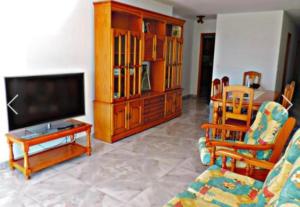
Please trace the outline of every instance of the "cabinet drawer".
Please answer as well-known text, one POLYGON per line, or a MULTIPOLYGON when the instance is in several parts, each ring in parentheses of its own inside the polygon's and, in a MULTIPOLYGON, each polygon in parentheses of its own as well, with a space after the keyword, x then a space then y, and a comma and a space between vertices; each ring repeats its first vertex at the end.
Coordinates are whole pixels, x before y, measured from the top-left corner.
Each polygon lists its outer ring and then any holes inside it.
POLYGON ((165 103, 165 99, 164 95, 156 97, 145 99, 144 104, 144 113, 143 111, 144 119, 144 123, 147 123, 158 120, 164 117, 164 110, 165 106, 164 101, 165 103))

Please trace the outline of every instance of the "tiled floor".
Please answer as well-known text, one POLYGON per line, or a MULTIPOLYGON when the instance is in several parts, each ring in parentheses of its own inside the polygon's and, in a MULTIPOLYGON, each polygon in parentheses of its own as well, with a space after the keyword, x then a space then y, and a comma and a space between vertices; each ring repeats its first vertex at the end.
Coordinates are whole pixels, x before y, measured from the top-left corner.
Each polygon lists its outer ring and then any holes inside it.
POLYGON ((209 107, 202 102, 195 99, 184 100, 182 116, 166 123, 111 145, 93 139, 93 152, 91 157, 84 156, 61 164, 33 175, 30 181, 25 181, 22 175, 16 171, 11 171, 5 166, 0 167, 0 206, 63 206, 132 207, 160 207, 180 191, 206 168, 200 164, 197 146, 198 137, 203 133, 199 128, 200 123, 208 121, 209 107))

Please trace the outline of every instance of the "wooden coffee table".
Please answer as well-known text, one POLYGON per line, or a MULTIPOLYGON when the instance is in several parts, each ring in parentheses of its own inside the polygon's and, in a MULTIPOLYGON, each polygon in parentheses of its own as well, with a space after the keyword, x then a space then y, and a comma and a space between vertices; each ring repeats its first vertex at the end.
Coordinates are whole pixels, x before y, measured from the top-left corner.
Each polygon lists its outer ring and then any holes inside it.
POLYGON ((70 128, 58 130, 52 130, 51 132, 42 134, 32 133, 25 129, 20 130, 6 134, 7 140, 9 147, 9 165, 11 169, 16 169, 22 172, 27 180, 29 179, 31 174, 56 164, 79 156, 85 153, 89 156, 91 155, 91 142, 90 137, 91 129, 92 125, 72 119, 64 122, 66 123, 74 125, 70 128), (54 147, 41 152, 36 153, 31 155, 28 154, 30 147, 36 145, 65 137, 69 137, 71 141, 66 144, 54 147), (22 147, 24 153, 24 157, 17 159, 14 158, 13 148, 13 144, 20 144, 22 147), (82 132, 86 132, 86 146, 81 145, 76 142, 75 138, 75 134, 82 132))

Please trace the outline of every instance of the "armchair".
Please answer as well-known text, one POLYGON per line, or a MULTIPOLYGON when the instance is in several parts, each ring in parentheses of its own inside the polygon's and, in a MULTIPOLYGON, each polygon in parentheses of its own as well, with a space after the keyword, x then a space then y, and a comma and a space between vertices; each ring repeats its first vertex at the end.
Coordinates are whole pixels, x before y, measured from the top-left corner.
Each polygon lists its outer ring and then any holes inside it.
MULTIPOLYGON (((273 163, 277 162, 288 138, 296 122, 295 118, 288 118, 288 113, 286 109, 278 103, 272 102, 265 102, 260 108, 254 122, 250 128, 237 126, 227 125, 203 124, 201 127, 206 130, 206 136, 199 139, 199 147, 201 162, 206 165, 211 165, 216 164, 225 168, 229 168, 233 171, 236 171, 244 174, 251 175, 254 169, 250 168, 242 159, 238 159, 240 156, 250 158, 256 158, 259 160, 266 160, 273 163), (223 141, 228 131, 234 131, 242 133, 246 133, 244 140, 244 142, 236 141, 223 141), (212 138, 210 135, 210 130, 220 130, 222 131, 220 139, 212 138), (227 155, 231 155, 231 157, 227 159, 218 151, 220 150, 227 155)), ((264 178, 268 171, 267 171, 262 174, 260 180, 264 178)))
POLYGON ((299 179, 300 169, 300 130, 297 130, 287 148, 286 152, 276 164, 268 161, 245 157, 241 158, 245 163, 254 167, 264 168, 270 170, 269 174, 264 182, 259 181, 247 176, 237 174, 233 172, 223 169, 216 165, 211 166, 204 172, 192 183, 188 187, 185 191, 179 194, 168 202, 164 207, 196 207, 203 206, 207 207, 242 206, 254 207, 267 206, 299 206, 300 190, 300 183, 299 179))

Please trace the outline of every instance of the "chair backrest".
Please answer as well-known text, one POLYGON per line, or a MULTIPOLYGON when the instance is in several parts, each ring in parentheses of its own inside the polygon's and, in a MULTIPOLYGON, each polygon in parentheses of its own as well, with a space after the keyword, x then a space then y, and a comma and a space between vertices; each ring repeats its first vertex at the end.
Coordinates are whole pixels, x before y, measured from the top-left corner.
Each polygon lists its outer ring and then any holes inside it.
POLYGON ((235 85, 231 85, 233 86, 225 86, 223 90, 222 114, 222 122, 225 124, 228 119, 238 120, 241 121, 245 122, 245 125, 249 127, 251 122, 252 110, 254 93, 253 89, 243 86, 235 85), (232 106, 232 110, 228 110, 228 106, 232 106), (243 109, 247 109, 247 113, 243 113, 243 109))
MULTIPOLYGON (((290 194, 297 193, 297 191, 291 192, 287 195, 286 191, 291 190, 290 184, 288 181, 293 175, 294 170, 293 169, 297 170, 300 166, 300 155, 299 157, 300 151, 300 129, 294 135, 287 148, 284 154, 274 167, 269 173, 265 181, 262 189, 258 195, 258 201, 257 206, 264 206, 268 205, 273 206, 281 206, 279 205, 274 205, 289 199, 285 197, 294 196, 290 194)), ((294 183, 298 182, 298 195, 300 190, 299 181, 299 177, 298 180, 294 180, 294 183)), ((290 203, 291 204, 294 202, 290 203)))
POLYGON ((255 84, 260 84, 261 80, 261 73, 254 71, 246 71, 248 72, 244 72, 243 79, 243 85, 245 86, 247 85, 248 86, 247 82, 249 79, 250 83, 250 84, 257 83, 255 84))
POLYGON ((212 82, 211 95, 212 96, 214 96, 222 92, 221 82, 220 79, 216 79, 218 78, 214 79, 212 82))
MULTIPOLYGON (((287 122, 288 116, 288 112, 283 106, 278 103, 274 102, 264 102, 261 106, 258 111, 254 122, 246 134, 244 142, 247 144, 259 145, 266 144, 272 144, 276 141, 277 137, 283 126, 287 122)), ((263 160, 269 160, 272 154, 272 150, 268 151, 259 151, 255 154, 257 158, 263 160)), ((276 153, 281 150, 276 148, 276 153)))
POLYGON ((222 84, 222 88, 226 87, 224 86, 229 86, 229 77, 225 76, 221 79, 222 84))
POLYGON ((282 98, 282 105, 286 108, 288 108, 290 104, 288 102, 286 99, 287 99, 291 102, 293 98, 294 94, 295 86, 295 81, 290 82, 292 83, 286 85, 285 87, 284 94, 285 98, 282 98))

